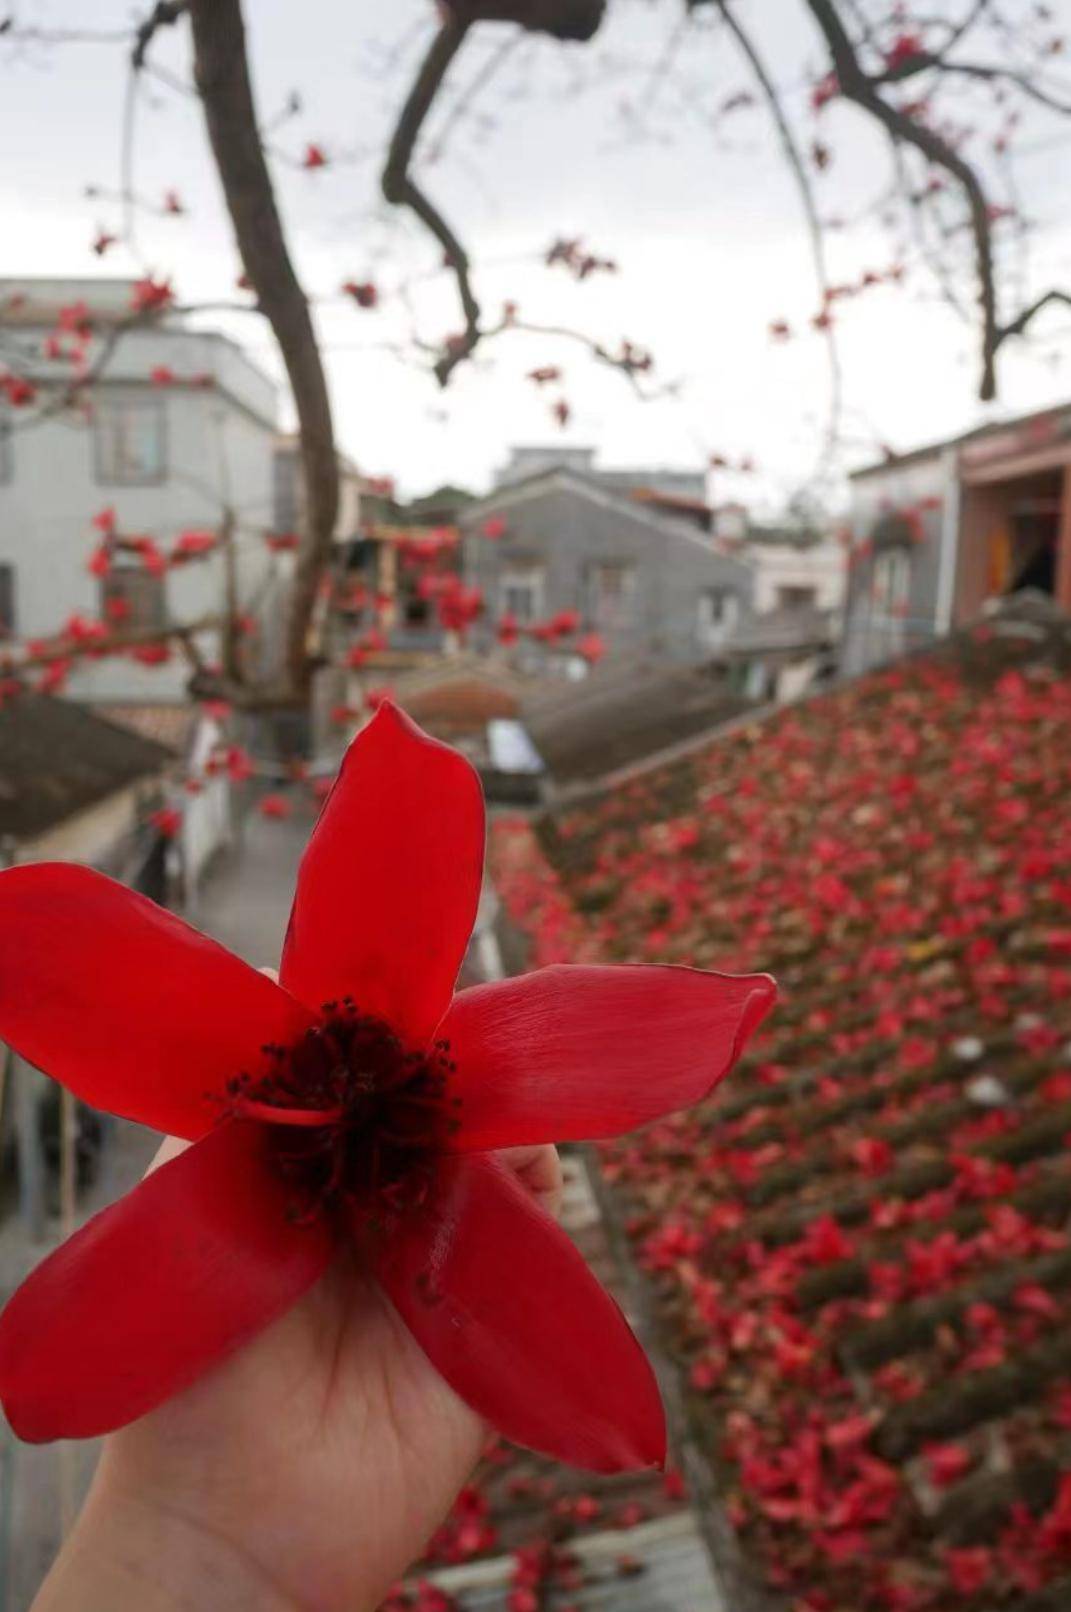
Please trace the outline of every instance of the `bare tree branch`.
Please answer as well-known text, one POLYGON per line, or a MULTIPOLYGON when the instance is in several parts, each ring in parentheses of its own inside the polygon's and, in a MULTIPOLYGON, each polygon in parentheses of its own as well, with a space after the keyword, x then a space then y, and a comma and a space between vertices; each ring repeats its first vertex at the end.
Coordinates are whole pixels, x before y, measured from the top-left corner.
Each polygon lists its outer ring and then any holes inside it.
POLYGON ((998 337, 998 343, 1012 337, 1022 335, 1038 314, 1049 305, 1055 303, 1071 306, 1071 294, 1061 290, 1053 289, 1041 295, 1012 321, 1001 327, 998 337))
POLYGON ((330 557, 339 503, 339 475, 329 395, 309 305, 291 261, 260 136, 249 73, 240 0, 188 0, 194 43, 194 77, 204 106, 210 139, 246 273, 278 342, 290 382, 298 417, 306 506, 306 528, 294 580, 287 637, 287 665, 295 697, 307 693, 313 669, 307 641, 321 574, 330 557))
POLYGON ((1033 78, 1015 69, 979 63, 949 61, 944 53, 924 52, 911 57, 895 67, 871 77, 870 82, 875 85, 901 83, 924 71, 935 69, 944 74, 958 75, 990 83, 1005 83, 1014 85, 1025 95, 1052 110, 1067 115, 1071 115, 1071 101, 1062 100, 1033 78))
POLYGON ((622 352, 616 353, 585 333, 565 326, 532 322, 505 315, 498 323, 483 330, 480 335, 481 341, 488 341, 511 332, 573 342, 581 345, 594 360, 624 374, 642 400, 648 401, 677 389, 671 384, 650 392, 641 385, 639 376, 649 371, 652 366, 647 352, 623 344, 622 352))
POLYGON ((481 340, 480 309, 472 284, 470 263, 464 246, 435 204, 414 180, 411 171, 416 141, 442 83, 473 22, 489 20, 513 22, 527 31, 547 33, 561 40, 585 41, 593 37, 603 18, 606 0, 443 0, 441 25, 429 47, 398 118, 380 183, 385 198, 390 204, 408 206, 425 225, 442 247, 445 263, 454 272, 465 322, 464 330, 451 339, 433 367, 441 387, 446 385, 455 368, 471 355, 481 340))
POLYGON ((186 0, 157 0, 152 12, 137 28, 131 53, 131 66, 136 71, 140 71, 144 66, 148 48, 156 34, 162 27, 174 25, 187 9, 186 0))
POLYGON ((0 649, 0 664, 8 675, 15 675, 64 660, 106 656, 147 645, 164 644, 173 640, 179 640, 185 649, 196 634, 221 628, 226 624, 223 616, 212 614, 184 623, 170 623, 163 626, 124 629, 107 635, 88 639, 73 638, 59 633, 45 645, 31 649, 0 649))
POLYGON ((996 355, 999 342, 997 303, 991 224, 988 199, 976 172, 942 135, 884 99, 874 81, 863 69, 833 0, 805 0, 828 45, 841 94, 872 115, 895 139, 911 145, 957 180, 967 200, 974 246, 982 320, 982 372, 979 395, 986 402, 996 396, 996 355))
POLYGON ((392 205, 409 207, 431 232, 443 249, 444 259, 455 275, 465 321, 464 333, 455 338, 434 367, 440 385, 445 386, 454 368, 473 352, 480 339, 480 308, 473 291, 467 252, 447 221, 410 175, 416 141, 443 80, 467 33, 468 24, 449 12, 432 41, 399 116, 389 148, 381 183, 385 199, 392 205))
MULTIPOLYGON (((764 96, 775 124, 787 162, 796 182, 806 221, 821 307, 828 310, 831 284, 828 271, 824 233, 808 172, 781 102, 780 96, 752 39, 732 11, 730 0, 716 0, 722 17, 747 60, 764 96)), ((842 407, 842 377, 836 333, 831 320, 824 329, 830 372, 830 415, 826 441, 819 467, 819 474, 827 467, 835 449, 842 407)))

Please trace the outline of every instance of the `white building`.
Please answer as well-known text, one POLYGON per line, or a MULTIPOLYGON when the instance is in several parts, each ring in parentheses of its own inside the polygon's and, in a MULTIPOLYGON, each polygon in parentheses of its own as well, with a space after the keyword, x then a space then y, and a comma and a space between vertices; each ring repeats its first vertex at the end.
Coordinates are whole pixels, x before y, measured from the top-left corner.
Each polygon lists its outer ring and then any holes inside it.
POLYGON ((727 505, 716 510, 713 520, 714 545, 723 552, 746 561, 754 573, 753 609, 759 616, 775 611, 806 609, 821 612, 839 611, 844 601, 846 572, 844 550, 832 533, 801 527, 752 524, 743 506, 727 505))
MULTIPOLYGON (((191 329, 182 316, 164 310, 144 323, 117 331, 132 311, 135 286, 131 280, 0 280, 0 371, 26 376, 37 390, 32 403, 0 413, 0 635, 16 641, 53 636, 74 612, 95 620, 106 616, 108 599, 124 598, 124 628, 149 627, 219 615, 224 603, 224 554, 218 550, 154 576, 137 551, 120 545, 107 578, 86 569, 100 538, 92 517, 110 506, 121 538, 146 535, 167 555, 182 533, 218 529, 225 506, 236 513, 234 547, 238 607, 262 623, 256 656, 273 655, 289 557, 273 553, 263 534, 272 526, 273 451, 277 403, 274 385, 231 340, 217 333, 191 329), (70 310, 83 303, 90 330, 81 361, 92 367, 107 344, 115 342, 99 377, 82 390, 71 386, 80 371, 64 356, 80 345, 70 310)), ((93 701, 167 702, 182 698, 190 667, 177 649, 168 664, 148 667, 127 655, 78 662, 68 692, 93 701)), ((219 630, 208 630, 197 640, 207 662, 220 658, 219 630)))

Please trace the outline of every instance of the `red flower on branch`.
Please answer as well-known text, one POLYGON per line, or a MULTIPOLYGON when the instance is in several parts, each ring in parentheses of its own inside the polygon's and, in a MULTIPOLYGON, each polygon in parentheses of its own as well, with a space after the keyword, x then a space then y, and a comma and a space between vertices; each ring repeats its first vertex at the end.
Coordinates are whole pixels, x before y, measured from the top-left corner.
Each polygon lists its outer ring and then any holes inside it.
POLYGON ((132 290, 131 307, 134 314, 147 314, 162 311, 174 302, 174 293, 170 281, 158 281, 149 276, 135 282, 132 290))
POLYGON ((918 33, 900 33, 884 53, 885 68, 887 72, 894 73, 926 56, 927 52, 923 38, 918 33))
POLYGON ((163 807, 150 813, 149 822, 158 832, 162 838, 169 841, 174 839, 181 828, 183 820, 183 814, 178 809, 170 807, 163 807))
POLYGON ((374 309, 379 301, 379 293, 376 284, 370 281, 360 282, 349 280, 342 284, 341 290, 351 297, 358 306, 363 309, 374 309))
POLYGON ((200 557, 214 550, 218 545, 220 540, 219 533, 213 530, 189 530, 181 532, 176 539, 172 549, 172 560, 184 560, 200 557))
POLYGON ((37 395, 35 386, 25 377, 9 372, 0 374, 0 388, 5 394, 10 405, 16 408, 25 406, 33 402, 37 395))
POLYGON ((258 808, 261 815, 268 819, 283 820, 289 818, 292 812, 292 803, 287 796, 276 793, 268 793, 261 798, 258 808))
POLYGON ((0 872, 0 1035, 35 1065, 49 1069, 82 1099, 194 1143, 61 1246, 18 1290, 0 1319, 0 1397, 18 1434, 32 1440, 95 1435, 129 1422, 184 1388, 297 1301, 343 1249, 357 1253, 446 1381, 511 1439, 601 1471, 662 1462, 666 1445, 657 1385, 635 1338, 570 1241, 494 1155, 503 1146, 616 1135, 701 1099, 727 1072, 775 998, 769 976, 724 976, 681 967, 560 967, 452 993, 476 914, 482 875, 484 816, 478 777, 468 763, 386 704, 353 743, 304 855, 277 984, 143 897, 84 867, 36 863, 0 872))

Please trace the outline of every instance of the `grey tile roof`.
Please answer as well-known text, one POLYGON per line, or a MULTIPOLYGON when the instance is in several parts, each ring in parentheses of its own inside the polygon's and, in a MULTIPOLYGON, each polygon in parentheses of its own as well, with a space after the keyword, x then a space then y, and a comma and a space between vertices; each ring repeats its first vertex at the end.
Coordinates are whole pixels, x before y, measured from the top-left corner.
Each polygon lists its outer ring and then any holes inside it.
POLYGON ((78 704, 27 691, 7 698, 0 707, 0 834, 25 839, 45 831, 109 795, 157 772, 174 760, 174 753, 163 745, 106 720, 78 704))

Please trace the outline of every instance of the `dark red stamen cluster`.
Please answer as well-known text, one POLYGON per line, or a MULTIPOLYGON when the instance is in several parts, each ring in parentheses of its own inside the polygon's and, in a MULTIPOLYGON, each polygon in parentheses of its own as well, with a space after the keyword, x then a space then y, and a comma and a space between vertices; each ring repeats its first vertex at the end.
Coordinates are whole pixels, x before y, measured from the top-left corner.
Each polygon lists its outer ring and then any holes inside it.
POLYGON ((324 1004, 322 1022, 292 1046, 269 1045, 261 1049, 272 1065, 268 1074, 255 1079, 244 1073, 228 1083, 229 1111, 236 1117, 259 1120, 271 1126, 270 1144, 275 1165, 294 1185, 294 1214, 309 1215, 343 1204, 376 1223, 418 1206, 427 1194, 435 1158, 457 1126, 457 1100, 448 1097, 448 1078, 454 1068, 447 1043, 441 1040, 427 1053, 407 1049, 384 1021, 361 1015, 354 1000, 324 1004))

